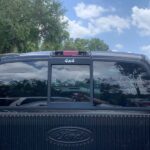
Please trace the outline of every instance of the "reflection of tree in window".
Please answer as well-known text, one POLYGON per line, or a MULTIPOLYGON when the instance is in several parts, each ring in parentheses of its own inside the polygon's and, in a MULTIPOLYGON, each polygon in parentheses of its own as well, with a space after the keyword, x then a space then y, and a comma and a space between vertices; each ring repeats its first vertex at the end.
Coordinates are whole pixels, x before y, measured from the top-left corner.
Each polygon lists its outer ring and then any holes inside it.
POLYGON ((132 64, 126 63, 118 62, 115 64, 116 68, 120 71, 120 73, 128 78, 130 82, 131 83, 133 84, 136 90, 138 96, 142 95, 141 94, 140 89, 138 82, 139 81, 141 81, 141 77, 145 74, 145 70, 143 70, 143 68, 136 64, 132 64))
POLYGON ((22 100, 22 104, 23 102, 23 98, 26 102, 28 98, 28 104, 31 100, 31 102, 38 102, 40 99, 46 101, 47 91, 47 64, 49 64, 45 61, 33 61, 29 62, 20 62, 8 63, 0 65, 0 90, 0 106, 6 106, 11 104, 14 103, 13 107, 14 106, 16 106, 14 102, 16 102, 20 100, 20 105, 22 100))
POLYGON ((52 78, 51 95, 53 97, 62 97, 63 100, 64 98, 77 99, 74 101, 79 101, 79 99, 82 101, 89 101, 86 96, 88 96, 89 98, 90 92, 90 70, 88 65, 53 65, 52 68, 52 78), (82 100, 81 98, 82 96, 82 100))
POLYGON ((134 63, 118 62, 100 62, 96 61, 98 62, 94 62, 94 98, 97 98, 104 101, 108 102, 109 104, 123 106, 141 106, 146 105, 140 101, 147 101, 147 106, 150 105, 150 85, 149 87, 150 79, 149 74, 147 73, 145 68, 144 68, 138 64, 134 63))

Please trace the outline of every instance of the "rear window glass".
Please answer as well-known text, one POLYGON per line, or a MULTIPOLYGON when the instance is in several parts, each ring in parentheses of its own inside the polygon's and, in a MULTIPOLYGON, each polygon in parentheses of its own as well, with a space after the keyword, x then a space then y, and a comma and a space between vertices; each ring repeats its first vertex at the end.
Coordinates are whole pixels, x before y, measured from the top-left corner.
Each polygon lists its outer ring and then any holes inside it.
POLYGON ((0 106, 14 106, 12 107, 19 106, 43 106, 47 105, 47 71, 48 65, 47 61, 31 61, 29 62, 18 62, 1 64, 0 67, 0 106))
POLYGON ((95 104, 97 104, 101 106, 112 107, 110 106, 133 107, 150 107, 150 77, 146 70, 143 66, 140 65, 135 63, 119 62, 107 62, 95 61, 94 64, 94 100, 95 104))
POLYGON ((88 65, 52 65, 52 76, 51 83, 52 81, 51 90, 51 101, 60 102, 85 102, 90 101, 90 66, 88 65))

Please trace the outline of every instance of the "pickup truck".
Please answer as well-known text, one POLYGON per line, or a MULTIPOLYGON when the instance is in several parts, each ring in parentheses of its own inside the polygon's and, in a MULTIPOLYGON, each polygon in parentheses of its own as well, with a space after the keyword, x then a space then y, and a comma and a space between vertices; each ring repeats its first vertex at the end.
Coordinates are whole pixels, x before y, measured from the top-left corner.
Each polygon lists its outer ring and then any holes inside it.
POLYGON ((9 54, 0 56, 0 150, 150 150, 150 62, 145 55, 124 53, 104 52, 66 51, 45 51, 41 52, 34 52, 19 54, 9 54))

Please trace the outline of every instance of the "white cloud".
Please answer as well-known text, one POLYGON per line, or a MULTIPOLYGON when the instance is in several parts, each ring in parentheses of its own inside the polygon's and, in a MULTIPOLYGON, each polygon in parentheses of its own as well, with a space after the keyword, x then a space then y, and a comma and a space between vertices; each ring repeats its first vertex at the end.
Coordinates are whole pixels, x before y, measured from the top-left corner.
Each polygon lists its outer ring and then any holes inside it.
POLYGON ((89 36, 90 34, 90 29, 89 31, 88 27, 84 27, 82 24, 82 23, 79 22, 74 20, 72 22, 70 19, 69 24, 69 29, 71 37, 77 38, 78 37, 84 37, 85 35, 89 36))
POLYGON ((124 46, 121 44, 119 43, 115 45, 115 48, 120 49, 122 49, 124 46))
POLYGON ((79 38, 86 37, 91 37, 100 34, 104 32, 117 31, 119 33, 120 33, 125 29, 130 27, 129 24, 128 20, 122 18, 118 16, 109 16, 105 17, 100 17, 96 19, 91 19, 89 22, 88 21, 86 26, 84 25, 83 25, 82 21, 71 20, 65 16, 63 20, 68 21, 68 30, 70 34, 71 37, 76 38, 81 37, 79 38))
POLYGON ((89 19, 93 18, 98 17, 103 13, 107 10, 106 9, 100 6, 99 6, 92 4, 86 5, 85 3, 81 2, 82 3, 78 3, 77 6, 74 7, 76 14, 79 18, 85 19, 89 19))
POLYGON ((71 20, 67 17, 64 17, 63 19, 64 21, 68 21, 68 30, 70 34, 70 37, 76 38, 80 37, 81 38, 85 36, 90 36, 91 33, 88 27, 83 26, 81 21, 71 20))
POLYGON ((121 33, 121 31, 122 33, 124 29, 128 29, 130 27, 129 20, 127 19, 122 18, 116 15, 108 15, 110 16, 100 17, 96 19, 91 20, 90 25, 91 23, 91 27, 93 31, 94 32, 98 34, 103 32, 107 32, 117 30, 117 32, 121 33))
POLYGON ((141 47, 141 50, 144 52, 150 52, 150 45, 145 45, 141 47))
POLYGON ((137 27, 139 30, 140 28, 140 33, 143 35, 150 35, 150 8, 139 8, 136 6, 132 8, 132 21, 133 25, 137 27))
POLYGON ((149 57, 150 57, 150 44, 148 45, 144 45, 140 48, 141 52, 142 53, 149 57))
POLYGON ((14 64, 12 63, 7 63, 3 65, 0 65, 0 71, 1 69, 0 76, 1 80, 6 82, 6 84, 12 80, 12 79, 18 81, 20 81, 26 79, 31 79, 46 80, 47 64, 44 60, 43 62, 37 62, 32 64, 32 65, 30 64, 21 62, 17 62, 14 68, 14 64), (41 67, 42 65, 42 69, 41 67), (15 72, 15 76, 14 74, 15 72))
POLYGON ((150 58, 150 44, 146 45, 144 45, 140 47, 140 52, 139 50, 140 53, 145 55, 150 58))
POLYGON ((70 34, 71 37, 76 38, 80 37, 78 38, 92 37, 101 34, 101 33, 115 31, 119 33, 123 32, 123 30, 130 28, 130 23, 129 19, 124 18, 117 15, 111 14, 116 11, 116 9, 112 7, 110 7, 106 9, 98 5, 92 4, 90 4, 86 5, 85 3, 81 2, 82 3, 78 3, 77 6, 74 7, 76 15, 78 18, 77 20, 70 20, 69 18, 65 17, 61 20, 64 21, 68 21, 68 30, 70 34), (105 15, 104 12, 107 12, 105 15))

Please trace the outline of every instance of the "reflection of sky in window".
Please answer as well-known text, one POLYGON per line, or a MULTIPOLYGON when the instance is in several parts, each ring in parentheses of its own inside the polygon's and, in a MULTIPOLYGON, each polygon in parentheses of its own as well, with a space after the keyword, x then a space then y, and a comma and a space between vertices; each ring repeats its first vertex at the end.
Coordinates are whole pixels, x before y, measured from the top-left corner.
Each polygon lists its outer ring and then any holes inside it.
POLYGON ((89 66, 85 65, 53 65, 52 70, 52 81, 55 82, 58 80, 62 82, 70 81, 68 82, 70 83, 75 83, 77 81, 84 81, 86 79, 90 79, 90 71, 89 66))
POLYGON ((46 80, 47 78, 47 73, 48 67, 47 69, 48 63, 45 61, 39 61, 35 62, 22 62, 8 63, 0 65, 0 81, 3 81, 7 82, 12 81, 12 79, 16 81, 20 81, 25 79, 29 79, 46 80))
POLYGON ((109 63, 111 62, 97 62, 95 63, 94 61, 94 76, 96 79, 100 77, 103 78, 108 78, 106 79, 111 78, 112 78, 112 75, 116 74, 115 75, 114 77, 113 75, 113 79, 118 79, 121 75, 120 71, 117 69, 116 70, 115 63, 113 62, 109 63))
POLYGON ((136 88, 135 87, 135 83, 137 84, 139 88, 141 93, 146 94, 148 94, 147 87, 144 87, 144 85, 146 81, 142 79, 143 72, 141 72, 135 80, 135 77, 134 79, 132 74, 129 74, 128 76, 121 73, 120 70, 121 68, 122 72, 124 70, 123 67, 116 67, 116 62, 94 62, 94 79, 98 81, 97 82, 98 84, 103 82, 104 83, 111 85, 119 85, 122 92, 127 94, 131 93, 133 94, 137 94, 136 88))

